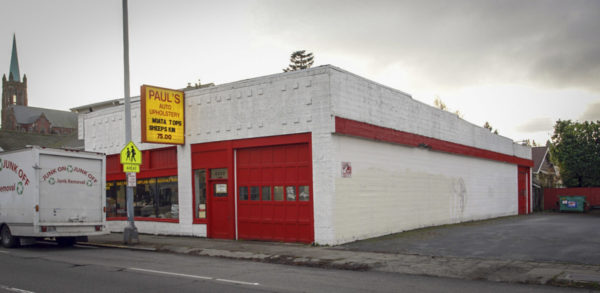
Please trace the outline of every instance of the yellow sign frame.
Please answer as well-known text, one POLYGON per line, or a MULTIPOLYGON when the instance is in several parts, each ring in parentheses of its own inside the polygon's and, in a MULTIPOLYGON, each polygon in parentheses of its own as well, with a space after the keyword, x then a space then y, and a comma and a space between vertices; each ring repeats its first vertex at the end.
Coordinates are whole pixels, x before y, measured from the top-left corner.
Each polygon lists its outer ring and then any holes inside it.
POLYGON ((182 91, 169 89, 147 85, 142 85, 140 99, 141 103, 141 130, 142 142, 150 143, 171 144, 176 144, 183 145, 185 142, 185 93, 182 91))

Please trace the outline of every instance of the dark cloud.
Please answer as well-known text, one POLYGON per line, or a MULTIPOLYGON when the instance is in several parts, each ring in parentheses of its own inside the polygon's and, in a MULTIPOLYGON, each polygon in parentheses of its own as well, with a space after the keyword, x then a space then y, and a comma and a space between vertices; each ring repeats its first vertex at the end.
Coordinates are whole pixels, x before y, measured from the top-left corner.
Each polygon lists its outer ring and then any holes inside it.
POLYGON ((588 105, 585 111, 579 119, 579 120, 584 121, 600 121, 600 102, 596 102, 588 105))
POLYGON ((549 131, 553 129, 553 122, 551 118, 547 117, 541 117, 539 118, 535 118, 528 121, 518 126, 517 127, 517 131, 528 133, 547 131, 549 131))
POLYGON ((600 40, 597 36, 600 29, 600 1, 566 1, 558 0, 538 1, 534 0, 474 1, 322 1, 305 0, 299 6, 297 1, 283 1, 261 2, 255 13, 258 21, 262 23, 271 36, 298 47, 312 49, 318 58, 320 50, 332 54, 338 53, 356 55, 382 70, 389 65, 401 65, 427 77, 433 83, 451 86, 459 86, 480 81, 489 82, 518 82, 527 81, 557 88, 574 87, 600 92, 600 40))

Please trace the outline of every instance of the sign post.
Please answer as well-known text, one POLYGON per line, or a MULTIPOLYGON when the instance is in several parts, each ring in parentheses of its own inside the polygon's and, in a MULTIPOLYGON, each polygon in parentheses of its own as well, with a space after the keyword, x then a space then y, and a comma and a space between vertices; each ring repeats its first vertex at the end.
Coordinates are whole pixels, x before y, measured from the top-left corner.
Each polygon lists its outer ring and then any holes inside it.
MULTIPOLYGON (((128 0, 122 0, 123 24, 124 69, 124 75, 125 123, 125 141, 130 142, 131 140, 131 118, 130 95, 129 57, 128 25, 128 0)), ((133 193, 133 187, 127 187, 126 192, 127 208, 128 224, 124 229, 124 244, 132 244, 132 239, 136 239, 139 244, 138 232, 134 222, 133 193)))

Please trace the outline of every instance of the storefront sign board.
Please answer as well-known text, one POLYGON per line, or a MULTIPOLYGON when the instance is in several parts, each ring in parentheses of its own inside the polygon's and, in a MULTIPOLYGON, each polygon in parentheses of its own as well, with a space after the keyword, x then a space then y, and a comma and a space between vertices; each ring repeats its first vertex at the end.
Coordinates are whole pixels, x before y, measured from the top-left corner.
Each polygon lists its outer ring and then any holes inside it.
POLYGON ((175 90, 146 85, 142 85, 141 90, 141 126, 142 142, 169 144, 184 144, 184 140, 185 136, 184 131, 184 92, 175 90))

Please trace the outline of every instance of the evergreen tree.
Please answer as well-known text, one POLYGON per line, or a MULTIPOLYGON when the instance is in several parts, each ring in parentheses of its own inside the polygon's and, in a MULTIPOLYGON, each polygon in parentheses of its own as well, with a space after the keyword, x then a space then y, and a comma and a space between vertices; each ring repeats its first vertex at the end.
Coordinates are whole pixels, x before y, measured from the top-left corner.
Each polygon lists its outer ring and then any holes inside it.
POLYGON ((554 132, 550 149, 551 161, 560 168, 560 175, 563 182, 567 187, 596 187, 600 186, 600 121, 592 122, 587 121, 583 122, 573 122, 570 120, 558 120, 554 127, 554 132))
POLYGON ((489 122, 486 121, 484 125, 483 126, 484 128, 489 130, 491 132, 495 134, 499 134, 498 130, 496 129, 495 131, 493 128, 489 123, 489 122))
POLYGON ((284 72, 300 70, 309 68, 313 65, 314 61, 314 57, 312 53, 308 53, 307 54, 305 50, 300 50, 292 53, 290 59, 290 63, 288 67, 288 68, 283 69, 284 72))

